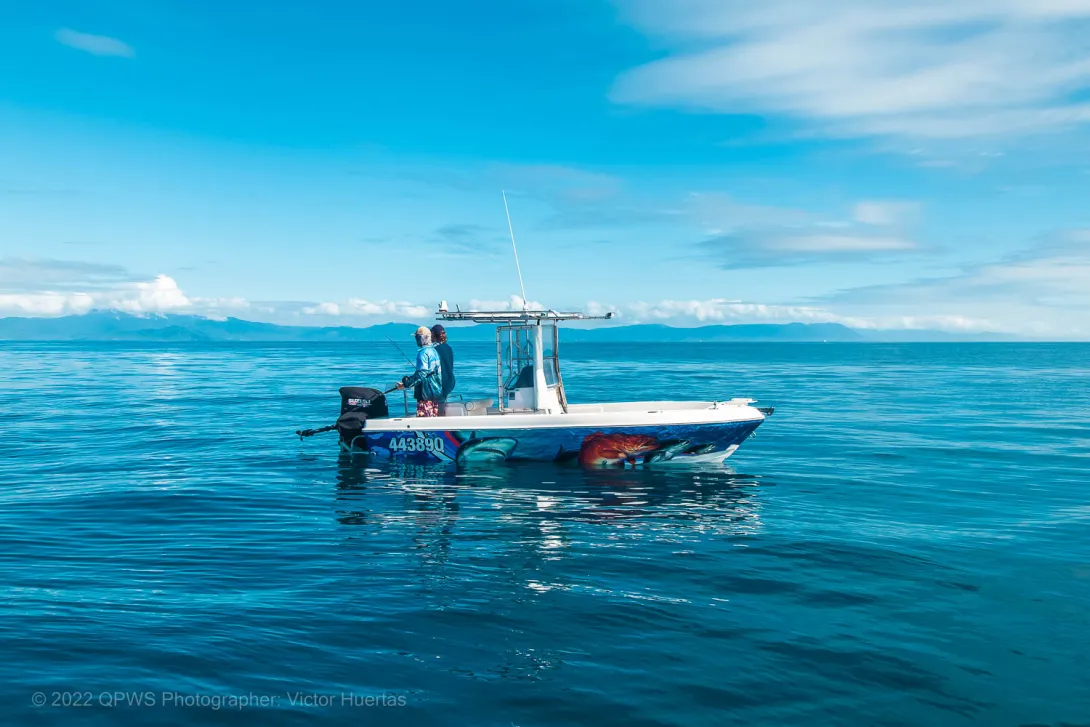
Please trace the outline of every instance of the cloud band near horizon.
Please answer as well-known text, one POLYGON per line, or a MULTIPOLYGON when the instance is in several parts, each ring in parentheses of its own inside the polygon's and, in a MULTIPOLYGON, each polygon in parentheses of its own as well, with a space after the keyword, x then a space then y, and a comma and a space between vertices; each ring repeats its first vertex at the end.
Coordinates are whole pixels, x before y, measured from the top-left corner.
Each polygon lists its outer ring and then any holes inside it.
MULTIPOLYGON (((343 301, 251 301, 238 297, 202 298, 186 294, 173 277, 163 274, 148 278, 132 275, 122 268, 66 261, 36 261, 1 259, 0 264, 0 316, 47 317, 84 314, 94 309, 109 309, 137 315, 179 313, 222 319, 227 316, 274 323, 298 325, 367 325, 392 321, 419 322, 432 318, 438 302, 373 300, 354 298, 343 301), (41 287, 28 285, 24 276, 30 270, 49 282, 41 287)), ((682 327, 713 324, 767 323, 839 323, 856 329, 936 330, 954 333, 1053 334, 1090 338, 1090 327, 1077 330, 1038 324, 1025 325, 991 319, 983 307, 979 317, 936 309, 908 311, 919 306, 905 305, 898 312, 883 304, 873 305, 873 314, 864 312, 871 304, 844 306, 835 301, 810 305, 761 303, 722 298, 679 300, 630 301, 613 304, 592 300, 579 305, 553 307, 575 308, 597 316, 611 310, 617 314, 614 324, 660 323, 682 327)), ((460 306, 466 310, 514 310, 522 307, 521 299, 513 294, 507 300, 469 300, 460 306)), ((1056 269, 1056 246, 1047 249, 1049 270, 1056 269)), ((1040 276, 1028 275, 1021 266, 1019 275, 1040 284, 1040 276)), ((994 270, 965 273, 975 275, 1001 275, 994 270)), ((1032 265, 1032 257, 1011 264, 1032 265)), ((530 301, 530 307, 543 308, 542 302, 530 301)), ((854 295, 862 296, 875 293, 862 289, 854 295)), ((849 303, 853 292, 842 294, 849 303)), ((945 279, 935 284, 957 284, 945 279)), ((1073 245, 1084 238, 1075 234, 1073 245)))

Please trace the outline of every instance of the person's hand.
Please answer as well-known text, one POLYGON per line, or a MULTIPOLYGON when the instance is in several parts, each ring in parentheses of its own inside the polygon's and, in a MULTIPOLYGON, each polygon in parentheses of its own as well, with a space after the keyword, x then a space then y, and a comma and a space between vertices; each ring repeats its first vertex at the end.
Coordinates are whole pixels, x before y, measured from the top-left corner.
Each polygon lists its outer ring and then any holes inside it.
POLYGON ((404 383, 400 382, 399 381, 396 385, 396 388, 399 390, 404 389, 405 387, 404 383))

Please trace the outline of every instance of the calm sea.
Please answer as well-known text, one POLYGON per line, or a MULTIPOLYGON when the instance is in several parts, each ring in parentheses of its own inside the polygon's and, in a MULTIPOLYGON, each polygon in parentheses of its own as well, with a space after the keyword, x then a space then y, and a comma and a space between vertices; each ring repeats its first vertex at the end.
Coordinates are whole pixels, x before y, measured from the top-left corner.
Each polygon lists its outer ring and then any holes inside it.
MULTIPOLYGON (((1090 724, 1090 345, 567 345, 565 379, 571 401, 751 396, 777 413, 722 467, 697 470, 597 471, 515 464, 461 474, 441 467, 345 462, 330 435, 300 442, 292 432, 335 419, 340 384, 390 385, 407 365, 389 345, 0 344, 0 725, 346 724, 435 725, 1086 725, 1090 724)), ((490 346, 457 346, 459 390, 488 393, 496 375, 490 346)))

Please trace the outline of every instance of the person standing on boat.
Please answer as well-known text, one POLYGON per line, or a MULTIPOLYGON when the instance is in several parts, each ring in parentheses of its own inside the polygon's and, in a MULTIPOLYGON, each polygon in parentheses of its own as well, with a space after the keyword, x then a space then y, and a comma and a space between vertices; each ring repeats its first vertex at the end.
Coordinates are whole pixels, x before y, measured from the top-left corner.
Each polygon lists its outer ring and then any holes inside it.
POLYGON ((410 386, 414 386, 414 396, 417 401, 417 417, 433 417, 438 416, 440 400, 442 396, 442 370, 439 355, 432 344, 431 333, 427 327, 421 325, 414 334, 418 348, 414 373, 403 378, 397 386, 400 390, 410 386))
POLYGON ((447 400, 455 386, 454 365, 454 356, 452 348, 447 342, 447 336, 444 326, 437 324, 432 326, 431 331, 432 339, 441 364, 441 374, 442 386, 441 397, 439 401, 439 415, 445 415, 447 400))

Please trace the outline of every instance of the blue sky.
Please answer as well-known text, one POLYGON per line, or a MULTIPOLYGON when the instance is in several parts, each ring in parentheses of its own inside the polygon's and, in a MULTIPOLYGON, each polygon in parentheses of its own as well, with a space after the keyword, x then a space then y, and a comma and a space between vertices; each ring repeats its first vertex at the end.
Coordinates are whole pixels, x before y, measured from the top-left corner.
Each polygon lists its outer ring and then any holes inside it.
POLYGON ((700 323, 834 321, 865 327, 1003 331, 1050 338, 1090 338, 1090 45, 1090 0, 869 1, 588 0, 355 3, 330 0, 221 3, 48 0, 5 8, 0 26, 0 315, 57 315, 107 307, 136 312, 183 312, 316 325, 423 319, 441 298, 467 306, 507 304, 518 290, 499 190, 508 191, 529 297, 553 307, 613 308, 624 322, 700 323))

